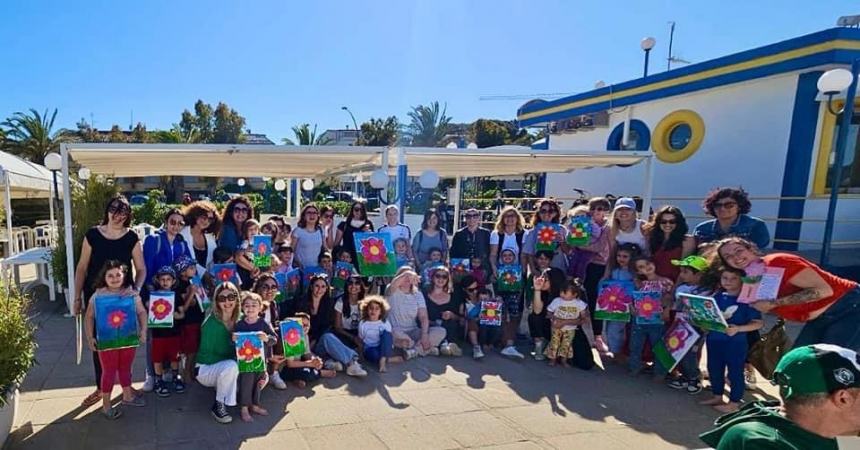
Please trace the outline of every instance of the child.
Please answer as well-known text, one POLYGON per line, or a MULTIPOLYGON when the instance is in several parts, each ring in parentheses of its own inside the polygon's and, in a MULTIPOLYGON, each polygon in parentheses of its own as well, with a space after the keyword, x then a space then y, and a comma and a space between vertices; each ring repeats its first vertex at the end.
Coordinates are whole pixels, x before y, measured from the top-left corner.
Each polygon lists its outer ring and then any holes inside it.
MULTIPOLYGON (((184 380, 193 380, 193 369, 196 363, 196 355, 199 349, 200 337, 204 314, 198 299, 205 295, 197 290, 202 290, 202 288, 191 285, 191 279, 197 274, 197 266, 195 260, 189 256, 185 255, 178 258, 174 263, 174 268, 178 279, 174 289, 177 309, 184 317, 180 326, 179 347, 179 353, 183 356, 184 365, 182 369, 184 380)), ((183 390, 178 387, 184 384, 182 379, 175 377, 174 388, 180 394, 183 390)))
POLYGON ((364 345, 363 356, 368 362, 379 364, 379 372, 386 372, 388 363, 402 362, 403 358, 399 356, 392 356, 393 346, 392 328, 386 317, 390 307, 387 301, 382 296, 367 296, 359 305, 362 320, 359 324, 358 334, 364 345))
POLYGON ((252 245, 254 236, 260 233, 260 223, 254 219, 249 219, 243 223, 241 233, 243 240, 237 249, 235 249, 234 258, 237 265, 237 271, 242 282, 240 286, 242 291, 251 289, 252 280, 260 273, 260 269, 255 266, 253 260, 253 250, 252 245))
POLYGON ((332 279, 334 275, 334 266, 332 261, 332 257, 331 253, 327 251, 324 251, 319 253, 318 260, 318 266, 322 268, 330 279, 332 279))
POLYGON ((311 352, 307 343, 307 337, 310 331, 310 324, 311 318, 307 313, 299 312, 295 316, 301 319, 306 341, 306 346, 307 352, 301 357, 286 357, 278 364, 282 366, 280 373, 282 379, 288 381, 293 381, 296 386, 300 388, 304 388, 308 382, 316 381, 320 378, 332 378, 336 376, 336 371, 324 368, 323 360, 311 352))
MULTIPOLYGON (((581 247, 570 247, 570 251, 566 253, 567 265, 566 276, 573 278, 585 279, 586 269, 594 254, 593 252, 581 247)), ((590 213, 587 205, 580 205, 574 207, 567 212, 566 219, 571 219, 575 217, 586 216, 590 213)))
POLYGON ((483 259, 479 257, 471 257, 470 260, 470 274, 477 280, 479 287, 483 288, 487 286, 489 282, 489 274, 487 270, 482 266, 483 259))
MULTIPOLYGON (((502 325, 502 334, 505 341, 505 347, 501 350, 501 355, 523 359, 524 355, 518 351, 514 345, 517 332, 522 318, 523 304, 523 288, 515 292, 499 292, 498 294, 502 301, 505 319, 502 325)), ((510 249, 503 249, 500 255, 499 260, 502 265, 513 265, 518 263, 515 252, 510 249)))
POLYGON ((96 291, 89 301, 86 311, 85 329, 89 347, 93 352, 97 352, 102 369, 100 384, 102 396, 102 413, 107 419, 112 420, 119 418, 123 412, 111 406, 111 394, 116 376, 118 376, 122 391, 122 405, 141 407, 145 405, 145 400, 140 396, 136 396, 131 387, 131 368, 135 354, 135 347, 109 350, 97 350, 97 340, 100 336, 95 336, 95 303, 99 301, 100 295, 115 294, 135 296, 135 311, 137 316, 139 343, 145 345, 147 333, 147 313, 139 296, 125 285, 126 267, 117 260, 108 260, 103 267, 95 284, 96 291))
MULTIPOLYGON (((241 292, 241 306, 244 318, 237 322, 234 328, 234 332, 257 332, 261 340, 265 345, 267 354, 271 352, 271 348, 277 341, 277 337, 269 323, 262 319, 263 306, 261 297, 257 293, 247 292, 241 292)), ((267 384, 268 378, 265 367, 262 371, 250 373, 240 373, 238 378, 241 419, 246 422, 252 422, 251 412, 258 415, 267 416, 268 412, 261 406, 261 390, 267 384)), ((238 339, 234 333, 233 340, 238 339)), ((269 359, 268 354, 265 360, 269 359)))
POLYGON ((184 314, 180 308, 183 302, 181 294, 175 290, 176 284, 175 270, 169 266, 164 266, 156 273, 155 280, 158 291, 174 291, 174 305, 180 305, 174 307, 174 319, 173 326, 169 328, 153 328, 151 332, 153 341, 151 355, 156 379, 153 391, 160 397, 167 397, 171 395, 168 383, 172 384, 174 391, 179 394, 184 393, 186 388, 183 380, 179 375, 179 356, 181 344, 181 337, 184 314), (168 373, 164 370, 164 361, 168 361, 171 369, 168 373))
MULTIPOLYGON (((681 260, 672 260, 671 263, 679 267, 678 285, 675 290, 675 300, 672 305, 672 311, 677 319, 683 320, 687 319, 683 302, 679 301, 678 294, 684 293, 698 295, 709 295, 711 291, 708 287, 703 286, 703 277, 709 266, 707 260, 701 256, 691 255, 681 260)), ((668 386, 674 389, 685 389, 689 394, 694 395, 702 391, 700 380, 701 372, 699 368, 700 354, 702 341, 698 340, 677 365, 681 377, 669 381, 668 386)), ((701 330, 697 330, 701 335, 701 330)))
POLYGON ((277 247, 277 254, 280 264, 275 267, 275 272, 284 273, 288 272, 294 268, 293 263, 294 250, 288 243, 284 243, 277 247))
POLYGON ((353 263, 352 255, 348 249, 344 248, 340 248, 337 252, 337 258, 338 262, 343 262, 351 264, 353 263))
POLYGON ((478 296, 476 302, 467 297, 463 306, 463 316, 466 317, 469 342, 473 345, 473 359, 480 359, 485 356, 485 352, 489 352, 492 347, 498 340, 500 332, 500 326, 485 325, 481 325, 479 321, 480 313, 482 306, 482 302, 494 300, 492 291, 486 288, 479 287, 478 296))
MULTIPOLYGON (((546 326, 546 307, 540 314, 530 313, 529 318, 529 331, 534 343, 534 350, 533 355, 535 359, 539 361, 545 359, 544 351, 546 345, 546 341, 550 336, 549 327, 546 326)), ((537 270, 529 275, 526 283, 525 292, 526 299, 530 307, 533 301, 535 293, 534 284, 535 278, 539 276, 549 269, 551 263, 554 255, 551 251, 542 250, 536 252, 534 261, 537 270)))
POLYGON ((582 299, 585 294, 579 279, 574 279, 564 283, 561 288, 559 297, 555 298, 546 308, 551 324, 552 329, 550 343, 545 352, 545 356, 549 358, 549 365, 554 366, 558 362, 564 367, 569 367, 567 360, 573 357, 572 342, 578 325, 582 324, 584 315, 588 314, 587 305, 582 299))
POLYGON ((713 297, 729 325, 725 333, 709 332, 706 337, 707 347, 707 364, 713 397, 699 403, 705 405, 710 405, 722 413, 734 412, 738 410, 745 390, 744 368, 748 347, 746 333, 758 330, 764 325, 760 313, 748 304, 738 303, 737 299, 742 287, 742 278, 746 273, 737 269, 726 267, 721 269, 720 285, 722 290, 713 297), (731 388, 728 404, 723 401, 725 382, 724 375, 727 370, 731 388), (726 310, 732 307, 736 307, 733 313, 726 310))
MULTIPOLYGON (((641 249, 637 244, 631 243, 624 243, 616 247, 614 258, 615 263, 610 272, 609 280, 618 281, 634 281, 634 275, 631 269, 631 262, 633 258, 638 257, 641 253, 641 249)), ((616 321, 604 321, 605 333, 610 353, 612 353, 616 361, 621 362, 623 359, 623 351, 625 339, 625 333, 628 323, 616 321)))
POLYGON ((406 238, 396 238, 393 243, 395 252, 397 267, 408 266, 414 269, 414 265, 411 257, 410 256, 410 246, 406 238))
MULTIPOLYGON (((635 269, 637 277, 634 282, 638 291, 661 292, 661 303, 664 310, 664 316, 668 316, 668 309, 672 300, 673 284, 670 279, 656 275, 656 267, 652 261, 642 254, 633 258, 631 263, 635 269)), ((631 374, 635 375, 643 370, 641 359, 642 352, 647 340, 648 344, 652 346, 662 339, 664 324, 639 324, 634 316, 631 331, 629 367, 631 374)), ((665 374, 659 363, 654 361, 655 373, 654 382, 662 381, 665 374)))

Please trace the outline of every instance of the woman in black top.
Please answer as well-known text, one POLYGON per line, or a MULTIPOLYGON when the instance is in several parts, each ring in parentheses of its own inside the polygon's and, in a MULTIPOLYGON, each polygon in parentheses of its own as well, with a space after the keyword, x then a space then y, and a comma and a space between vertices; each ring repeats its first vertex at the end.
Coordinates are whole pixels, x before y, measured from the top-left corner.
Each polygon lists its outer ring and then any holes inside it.
POLYGON ((359 232, 370 232, 374 231, 373 223, 367 217, 367 213, 365 204, 357 201, 352 203, 348 217, 337 226, 337 230, 334 242, 332 247, 336 249, 339 245, 350 252, 353 261, 357 261, 356 249, 353 234, 359 232))
POLYGON ((446 339, 452 342, 461 342, 464 335, 461 312, 461 308, 464 297, 460 295, 452 295, 450 288, 450 274, 447 268, 439 267, 431 272, 430 286, 425 295, 428 315, 431 325, 442 326, 446 331, 446 339))
POLYGON ((362 354, 363 349, 361 340, 358 336, 358 328, 360 320, 359 302, 364 299, 366 292, 366 286, 362 278, 357 275, 353 275, 346 282, 345 292, 334 301, 333 330, 345 345, 358 350, 358 354, 362 354))
MULTIPOLYGON (((556 268, 549 268, 534 278, 534 294, 532 306, 533 311, 529 318, 529 327, 533 335, 537 332, 549 336, 551 324, 546 314, 546 307, 556 298, 560 296, 561 285, 567 280, 564 272, 556 268)), ((584 370, 590 370, 595 364, 588 337, 583 332, 586 324, 577 328, 572 344, 574 355, 570 361, 572 365, 584 370)), ((588 314, 584 317, 588 319, 588 314)), ((586 325, 590 327, 590 323, 586 325)))
MULTIPOLYGON (((139 291, 146 278, 146 271, 141 244, 137 234, 129 228, 132 220, 131 208, 126 198, 118 194, 107 203, 101 224, 94 227, 87 231, 81 248, 80 257, 75 273, 75 299, 72 312, 77 315, 85 309, 90 298, 95 291, 94 284, 97 280, 99 272, 108 260, 116 260, 129 267, 133 265, 135 273, 134 288, 139 291)), ((102 397, 98 387, 101 377, 101 367, 97 353, 93 351, 93 361, 96 390, 83 400, 82 405, 87 407, 99 401, 102 397)), ((126 282, 131 286, 131 277, 127 277, 126 282)))

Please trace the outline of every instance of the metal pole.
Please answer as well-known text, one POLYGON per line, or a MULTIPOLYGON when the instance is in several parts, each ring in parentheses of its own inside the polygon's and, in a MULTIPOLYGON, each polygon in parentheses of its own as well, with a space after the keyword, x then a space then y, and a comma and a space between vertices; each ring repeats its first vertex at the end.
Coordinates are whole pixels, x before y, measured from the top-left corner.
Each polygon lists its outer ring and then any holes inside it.
POLYGON ((396 194, 396 200, 400 213, 400 221, 403 222, 405 213, 405 202, 407 182, 408 170, 406 160, 405 149, 401 147, 398 147, 397 152, 397 169, 396 194))
POLYGON ((455 231, 460 228, 460 217, 461 201, 462 177, 455 177, 455 188, 454 210, 453 225, 452 230, 455 231))
MULTIPOLYGON (((72 226, 71 207, 72 192, 71 191, 69 175, 69 158, 67 145, 62 143, 60 147, 62 159, 62 179, 64 192, 63 201, 64 233, 64 238, 66 250, 67 280, 68 286, 68 290, 65 296, 67 305, 69 309, 69 316, 73 316, 73 308, 74 296, 76 295, 75 288, 74 246, 74 238, 72 226)), ((88 224, 78 224, 85 227, 88 224)))
POLYGON ((644 69, 644 73, 643 77, 647 77, 648 75, 649 57, 650 53, 650 49, 646 49, 645 52, 644 69))
POLYGON ((287 218, 292 217, 292 200, 291 195, 292 197, 291 181, 286 180, 285 198, 286 196, 286 214, 287 218))
POLYGON ((819 264, 825 268, 829 262, 831 248, 833 229, 837 204, 839 187, 841 183, 842 173, 849 129, 852 121, 857 85, 857 77, 860 72, 860 58, 853 62, 851 67, 852 79, 847 91, 836 143, 836 151, 830 188, 831 190, 819 264))
POLYGON ((11 196, 11 190, 9 172, 1 167, 0 168, 3 173, 3 178, 5 197, 6 223, 8 238, 8 247, 7 256, 12 256, 13 245, 15 245, 14 239, 13 241, 11 196))
MULTIPOLYGON (((50 196, 49 201, 50 226, 49 233, 49 247, 53 248, 55 244, 54 234, 56 229, 55 216, 55 203, 58 199, 57 176, 56 171, 52 170, 53 182, 53 191, 49 192, 50 196)), ((50 185, 49 188, 50 191, 50 185)))
POLYGON ((646 220, 648 220, 650 216, 650 211, 652 200, 653 181, 654 169, 653 157, 650 153, 645 159, 645 167, 646 173, 644 190, 643 194, 642 211, 641 217, 646 220))
POLYGON ((671 64, 673 56, 672 53, 673 40, 674 36, 675 26, 675 22, 671 20, 670 25, 670 35, 668 52, 667 63, 667 71, 671 69, 671 64))

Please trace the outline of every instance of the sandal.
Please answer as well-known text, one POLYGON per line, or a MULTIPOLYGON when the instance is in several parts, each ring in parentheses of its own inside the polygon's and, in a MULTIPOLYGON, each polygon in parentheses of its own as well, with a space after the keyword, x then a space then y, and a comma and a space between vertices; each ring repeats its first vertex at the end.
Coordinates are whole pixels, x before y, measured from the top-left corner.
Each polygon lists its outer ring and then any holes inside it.
POLYGON ((102 400, 102 395, 100 391, 95 391, 86 397, 81 403, 81 407, 87 408, 102 400))
POLYGON ((111 407, 108 411, 102 410, 102 414, 106 419, 111 420, 115 420, 122 416, 122 411, 116 408, 111 407))
POLYGON ((122 400, 122 405, 137 407, 143 407, 147 404, 142 396, 135 396, 130 400, 122 400))

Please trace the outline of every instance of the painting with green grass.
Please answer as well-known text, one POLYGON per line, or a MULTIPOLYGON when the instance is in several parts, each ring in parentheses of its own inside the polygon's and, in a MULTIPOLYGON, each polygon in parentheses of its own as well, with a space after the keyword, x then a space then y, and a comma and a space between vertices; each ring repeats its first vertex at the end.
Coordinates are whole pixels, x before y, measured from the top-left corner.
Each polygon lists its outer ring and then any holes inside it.
POLYGON ((109 350, 135 347, 139 346, 139 336, 138 323, 135 305, 135 298, 131 296, 109 295, 100 295, 95 298, 95 311, 96 345, 98 350, 109 350))

